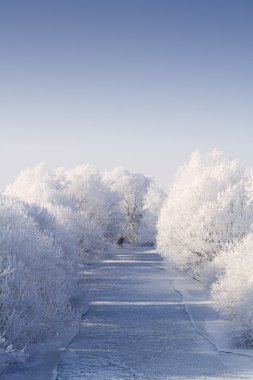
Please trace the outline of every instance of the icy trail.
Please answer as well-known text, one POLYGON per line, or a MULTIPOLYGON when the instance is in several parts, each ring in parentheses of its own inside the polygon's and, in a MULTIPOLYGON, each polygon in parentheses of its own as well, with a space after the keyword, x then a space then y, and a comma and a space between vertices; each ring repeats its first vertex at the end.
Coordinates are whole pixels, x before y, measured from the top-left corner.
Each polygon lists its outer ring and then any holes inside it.
POLYGON ((122 380, 137 379, 141 380, 190 379, 253 379, 253 358, 220 352, 216 349, 221 342, 215 339, 220 325, 225 326, 224 321, 213 311, 208 296, 198 284, 179 273, 165 270, 161 257, 155 252, 137 248, 130 250, 122 249, 115 252, 112 258, 88 265, 84 275, 89 278, 91 303, 89 312, 82 320, 80 332, 62 355, 58 367, 57 380, 81 379, 98 380, 122 380))

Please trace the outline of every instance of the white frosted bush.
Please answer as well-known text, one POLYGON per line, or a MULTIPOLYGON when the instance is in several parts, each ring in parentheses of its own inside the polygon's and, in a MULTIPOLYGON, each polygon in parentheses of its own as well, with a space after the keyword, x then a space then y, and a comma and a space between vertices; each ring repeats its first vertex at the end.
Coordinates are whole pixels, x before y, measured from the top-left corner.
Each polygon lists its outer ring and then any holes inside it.
POLYGON ((33 168, 21 171, 21 172, 16 180, 5 189, 8 195, 16 196, 29 204, 34 203, 38 204, 47 208, 51 205, 68 205, 69 207, 70 200, 67 196, 64 191, 66 184, 63 178, 57 176, 55 172, 46 168, 45 164, 39 164, 33 168))
POLYGON ((74 282, 73 277, 67 276, 68 268, 63 251, 48 235, 40 231, 32 218, 26 211, 25 206, 22 202, 0 195, 0 266, 2 275, 0 277, 0 333, 5 337, 2 341, 2 349, 7 349, 10 344, 19 349, 28 343, 39 339, 50 331, 51 333, 56 331, 57 321, 64 319, 72 319, 74 315, 70 306, 71 291, 74 282))
POLYGON ((65 254, 71 256, 71 261, 77 260, 77 250, 76 241, 74 233, 71 229, 67 229, 65 225, 69 225, 69 221, 68 219, 72 217, 72 211, 67 208, 63 206, 52 205, 48 205, 49 209, 36 203, 30 203, 32 204, 25 203, 26 210, 29 216, 31 216, 35 222, 39 230, 44 233, 53 238, 57 244, 61 246, 65 254))
POLYGON ((152 180, 141 174, 129 172, 123 169, 116 169, 101 176, 99 172, 90 165, 83 165, 68 170, 61 168, 54 170, 47 169, 42 163, 33 168, 24 170, 14 182, 6 188, 6 194, 21 199, 30 206, 30 213, 34 218, 41 230, 51 234, 57 243, 61 245, 64 251, 72 252, 76 246, 85 260, 87 252, 104 250, 110 243, 116 242, 122 237, 126 240, 133 243, 153 244, 155 240, 157 218, 165 195, 155 185, 152 180))
POLYGON ((104 174, 104 181, 109 187, 119 195, 121 208, 125 219, 125 224, 122 233, 122 237, 127 241, 133 243, 140 243, 140 237, 139 233, 141 221, 143 216, 145 197, 149 186, 152 181, 143 175, 138 173, 133 173, 121 168, 117 168, 104 174))
POLYGON ((117 193, 113 191, 104 183, 100 174, 96 169, 89 165, 83 165, 66 171, 65 174, 67 182, 66 191, 69 196, 73 198, 78 212, 88 220, 90 224, 96 228, 106 240, 113 242, 117 242, 122 233, 124 217, 119 204, 120 199, 117 193))
MULTIPOLYGON (((89 259, 93 255, 98 255, 100 251, 103 251, 108 248, 108 244, 99 228, 95 225, 90 222, 87 218, 77 211, 73 213, 73 209, 66 207, 56 207, 53 212, 56 219, 59 224, 63 230, 65 234, 61 240, 62 244, 64 243, 64 247, 68 250, 68 247, 76 253, 76 248, 83 262, 89 259)), ((74 260, 75 256, 72 258, 74 260)))
POLYGON ((139 243, 146 245, 154 245, 156 241, 157 231, 157 223, 160 212, 163 204, 166 198, 166 196, 164 192, 156 186, 154 182, 151 182, 149 186, 145 195, 144 194, 143 206, 142 217, 140 221, 139 232, 139 243))
MULTIPOLYGON (((6 194, 20 199, 29 204, 29 213, 38 224, 38 228, 50 235, 62 248, 66 254, 70 256, 70 262, 77 261, 77 252, 81 255, 84 261, 87 257, 86 252, 104 250, 107 244, 103 235, 103 230, 87 216, 80 207, 80 197, 77 180, 74 184, 70 177, 75 177, 71 171, 66 172, 64 169, 52 170, 47 169, 42 163, 31 169, 27 169, 21 173, 14 183, 10 185, 6 188, 6 194)), ((88 189, 90 193, 90 199, 87 200, 88 207, 91 207, 92 191, 96 191, 95 187, 90 186, 88 189)))
POLYGON ((197 271, 204 266, 206 262, 213 260, 227 244, 234 244, 250 231, 253 218, 252 206, 245 190, 247 179, 244 171, 236 160, 232 160, 224 156, 222 152, 216 150, 204 156, 194 152, 189 163, 180 169, 170 190, 161 212, 158 223, 158 248, 168 260, 179 268, 184 270, 197 271))
POLYGON ((217 267, 220 267, 220 274, 217 282, 213 284, 212 293, 215 303, 217 309, 229 318, 233 320, 235 329, 234 332, 235 341, 240 344, 253 346, 253 234, 251 233, 237 244, 224 252, 221 257, 216 259, 216 263, 217 267))

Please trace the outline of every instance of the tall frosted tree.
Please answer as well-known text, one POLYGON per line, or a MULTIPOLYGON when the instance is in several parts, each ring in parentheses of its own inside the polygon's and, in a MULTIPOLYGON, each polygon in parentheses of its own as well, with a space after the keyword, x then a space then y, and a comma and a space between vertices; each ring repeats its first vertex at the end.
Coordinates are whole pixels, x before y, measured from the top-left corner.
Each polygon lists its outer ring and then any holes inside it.
POLYGON ((151 181, 150 179, 143 175, 138 173, 131 173, 123 168, 117 168, 109 172, 105 173, 104 178, 105 183, 114 191, 119 194, 121 207, 125 220, 125 224, 123 234, 123 238, 128 241, 134 243, 139 243, 139 230, 141 221, 143 217, 144 199, 151 181))
POLYGON ((169 192, 168 197, 162 209, 158 224, 158 248, 171 262, 181 269, 195 270, 208 261, 212 260, 228 245, 232 245, 243 237, 250 229, 253 213, 251 204, 245 190, 247 179, 244 169, 240 165, 238 161, 225 157, 221 151, 215 150, 204 156, 198 153, 192 154, 190 161, 179 170, 169 192))

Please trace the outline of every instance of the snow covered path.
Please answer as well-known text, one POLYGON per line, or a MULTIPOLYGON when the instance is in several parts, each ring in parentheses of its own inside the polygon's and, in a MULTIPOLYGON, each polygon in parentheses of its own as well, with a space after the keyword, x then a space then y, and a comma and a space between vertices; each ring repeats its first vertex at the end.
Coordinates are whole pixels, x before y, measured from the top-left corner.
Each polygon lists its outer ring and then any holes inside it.
MULTIPOLYGON (((175 283, 180 284, 185 278, 182 274, 175 272, 162 270, 163 264, 161 257, 155 252, 137 248, 133 250, 119 249, 110 259, 90 264, 84 275, 89 278, 91 304, 89 312, 82 320, 80 332, 62 356, 58 366, 58 380, 76 379, 103 380, 119 380, 138 379, 142 380, 189 379, 253 379, 253 359, 238 355, 219 353, 214 345, 196 331, 196 325, 190 318, 187 312, 186 303, 182 302, 182 297, 175 289, 175 283)), ((194 314, 201 316, 201 310, 205 308, 205 302, 196 302, 199 312, 194 314)))

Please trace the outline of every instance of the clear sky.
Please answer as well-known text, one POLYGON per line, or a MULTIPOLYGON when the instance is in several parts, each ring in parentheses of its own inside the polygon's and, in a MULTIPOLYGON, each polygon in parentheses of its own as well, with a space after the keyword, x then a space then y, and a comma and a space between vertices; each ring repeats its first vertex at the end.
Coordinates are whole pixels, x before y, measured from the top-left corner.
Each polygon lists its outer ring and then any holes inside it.
POLYGON ((239 157, 245 165, 253 165, 253 1, 248 0, 14 0, 0 0, 0 187, 17 177, 19 170, 43 161, 50 167, 75 165, 88 162, 103 170, 121 166, 153 176, 162 186, 166 186, 171 180, 178 166, 186 161, 193 150, 207 151, 215 147, 221 148, 229 155, 239 157))

